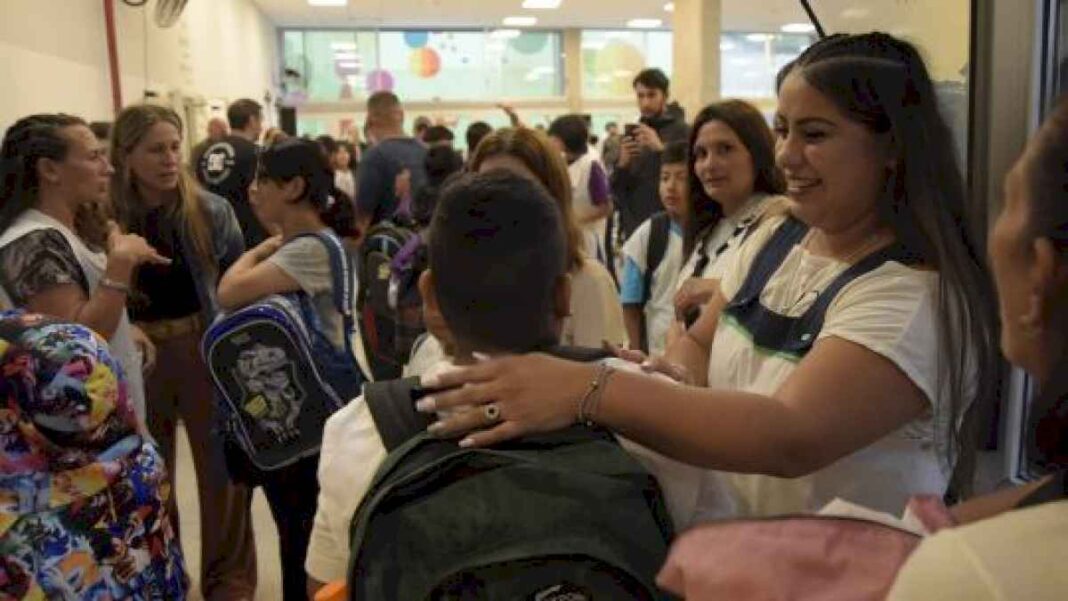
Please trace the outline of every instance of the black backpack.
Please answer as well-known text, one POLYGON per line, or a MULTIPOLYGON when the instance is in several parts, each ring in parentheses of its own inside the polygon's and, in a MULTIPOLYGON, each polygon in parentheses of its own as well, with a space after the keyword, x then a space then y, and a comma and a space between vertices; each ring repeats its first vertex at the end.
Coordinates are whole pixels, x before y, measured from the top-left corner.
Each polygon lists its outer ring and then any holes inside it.
MULTIPOLYGON (((360 314, 361 330, 368 361, 374 380, 387 380, 400 377, 404 365, 408 359, 412 344, 422 331, 421 313, 418 307, 398 312, 397 301, 397 284, 393 277, 392 262, 399 252, 417 236, 408 222, 388 220, 374 225, 368 232, 359 250, 359 262, 357 308, 360 314), (391 299, 391 282, 393 286, 393 294, 391 299)), ((410 292, 411 287, 405 281, 405 291, 410 292)))
POLYGON ((650 600, 671 598, 656 589, 654 578, 666 556, 673 530, 657 482, 607 431, 577 426, 557 433, 529 437, 487 449, 463 449, 454 442, 431 438, 424 432, 428 418, 414 412, 413 401, 421 395, 417 378, 367 384, 364 397, 390 455, 379 469, 368 492, 352 520, 348 587, 350 599, 445 600, 650 600))
POLYGON ((669 215, 665 212, 660 212, 650 217, 650 230, 646 258, 646 267, 643 277, 643 297, 641 303, 640 338, 641 351, 649 353, 650 343, 648 336, 648 330, 644 310, 651 298, 652 294, 651 288, 653 275, 665 256, 669 240, 671 223, 669 215))

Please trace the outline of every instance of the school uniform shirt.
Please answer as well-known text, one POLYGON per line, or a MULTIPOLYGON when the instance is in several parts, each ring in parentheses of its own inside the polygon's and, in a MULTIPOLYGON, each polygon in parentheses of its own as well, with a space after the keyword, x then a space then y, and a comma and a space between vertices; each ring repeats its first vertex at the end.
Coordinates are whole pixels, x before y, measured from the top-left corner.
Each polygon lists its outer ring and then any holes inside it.
POLYGON ((678 273, 675 287, 677 291, 685 281, 693 277, 705 279, 719 279, 722 273, 723 258, 740 245, 748 228, 755 225, 767 208, 784 200, 782 196, 774 196, 758 193, 750 197, 743 206, 732 215, 721 219, 704 238, 703 244, 693 250, 678 273), (694 273, 701 255, 708 256, 709 260, 699 273, 694 273))
MULTIPOLYGON (((610 194, 608 178, 604 168, 595 152, 591 150, 568 165, 568 171, 572 187, 573 211, 577 214, 583 213, 593 207, 601 207, 610 201, 610 194)), ((607 217, 582 226, 584 245, 588 256, 604 263, 607 257, 604 246, 607 217)))
POLYGON ((291 240, 278 249, 267 261, 275 265, 298 283, 302 291, 310 297, 314 308, 322 324, 322 331, 336 347, 341 348, 344 344, 344 324, 343 317, 335 308, 333 296, 333 281, 329 254, 322 242, 314 237, 302 237, 291 240))
MULTIPOLYGON (((325 424, 318 473, 320 487, 316 514, 308 548, 305 569, 313 579, 326 583, 346 579, 350 553, 349 530, 354 515, 369 489, 378 468, 388 454, 362 395, 331 416, 325 424)), ((721 518, 733 512, 729 498, 722 494, 722 485, 715 485, 716 474, 666 458, 617 435, 622 446, 649 470, 661 485, 668 510, 678 532, 697 523, 721 518)), ((443 361, 428 369, 428 375, 438 375, 457 368, 451 362, 443 361)), ((609 363, 619 370, 640 371, 636 365, 612 358, 609 363)))
POLYGON ((1008 601, 1018 599, 1032 601, 1058 601, 1068 598, 1068 572, 1063 564, 1068 554, 1068 501, 1058 501, 1018 510, 962 527, 943 530, 924 540, 903 566, 888 597, 888 601, 917 601, 931 599, 943 601, 1008 601))
MULTIPOLYGON (((926 493, 943 494, 952 469, 941 459, 948 456, 948 443, 935 433, 946 430, 950 411, 948 399, 938 388, 938 361, 937 272, 909 268, 897 262, 890 261, 844 286, 830 305, 817 340, 835 337, 860 345, 892 362, 925 396, 930 406, 927 414, 857 451, 812 474, 789 480, 760 475, 730 474, 726 478, 743 515, 769 515, 818 510, 836 497, 895 515, 901 513, 910 494, 926 493)), ((720 317, 709 355, 707 387, 773 395, 797 367, 797 361, 773 350, 756 347, 748 333, 727 314, 720 317)), ((809 308, 819 292, 848 267, 845 263, 811 254, 797 243, 770 279, 759 299, 766 309, 794 318, 809 308)), ((767 217, 729 259, 721 281, 721 291, 729 302, 741 287, 758 251, 786 219, 782 216, 767 217)), ((857 375, 842 373, 843 378, 857 375)))
MULTIPOLYGON (((648 301, 643 308, 649 349, 652 354, 663 354, 666 344, 667 333, 675 319, 674 296, 676 289, 675 283, 682 260, 683 248, 683 239, 681 227, 673 221, 670 226, 668 240, 662 260, 653 273, 650 282, 651 290, 648 301)), ((620 298, 623 305, 641 306, 645 294, 644 285, 651 228, 651 220, 645 220, 623 246, 623 252, 625 256, 620 298)))
POLYGON ((355 199, 356 191, 356 181, 354 171, 347 169, 342 169, 335 172, 335 186, 349 197, 350 200, 355 199))
POLYGON ((625 345, 628 338, 618 292, 615 283, 604 265, 592 259, 584 259, 581 268, 570 273, 571 294, 570 307, 570 316, 565 319, 560 341, 560 345, 601 348, 605 340, 619 346, 625 345))

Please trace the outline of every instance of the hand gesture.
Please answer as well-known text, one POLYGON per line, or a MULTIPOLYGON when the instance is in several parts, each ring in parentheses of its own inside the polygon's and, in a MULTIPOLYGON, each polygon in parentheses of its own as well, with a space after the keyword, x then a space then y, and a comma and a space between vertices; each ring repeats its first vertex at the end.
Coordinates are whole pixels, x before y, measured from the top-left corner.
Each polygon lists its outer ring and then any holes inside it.
POLYGON ((140 235, 123 233, 115 222, 109 222, 108 231, 108 258, 126 261, 134 267, 144 264, 169 265, 172 261, 168 258, 161 255, 140 235))

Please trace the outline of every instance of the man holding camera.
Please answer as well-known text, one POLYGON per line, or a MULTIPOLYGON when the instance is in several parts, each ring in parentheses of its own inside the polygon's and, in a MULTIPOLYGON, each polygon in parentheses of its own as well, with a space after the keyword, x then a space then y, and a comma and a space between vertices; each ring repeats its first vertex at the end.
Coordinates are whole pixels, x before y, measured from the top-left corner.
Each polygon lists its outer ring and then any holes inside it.
POLYGON ((682 108, 676 103, 668 103, 669 93, 669 79, 660 69, 651 68, 639 72, 633 82, 641 117, 638 123, 625 125, 618 161, 611 177, 611 189, 620 214, 619 222, 622 239, 626 239, 640 224, 661 209, 658 191, 660 155, 666 145, 674 141, 688 139, 689 131, 682 108))

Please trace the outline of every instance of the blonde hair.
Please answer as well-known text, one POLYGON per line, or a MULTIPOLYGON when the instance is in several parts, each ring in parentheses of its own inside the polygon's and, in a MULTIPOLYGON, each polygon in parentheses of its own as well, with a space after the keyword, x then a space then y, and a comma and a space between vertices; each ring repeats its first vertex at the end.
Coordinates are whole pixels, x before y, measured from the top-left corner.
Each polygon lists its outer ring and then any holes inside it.
POLYGON ((481 141, 471 157, 470 170, 477 173, 483 162, 495 156, 507 156, 517 159, 530 170, 556 201, 561 214, 567 246, 568 263, 574 272, 580 269, 585 259, 580 228, 572 210, 572 194, 570 178, 564 159, 552 146, 546 134, 526 127, 499 129, 489 134, 481 141))
MULTIPOLYGON (((143 104, 128 107, 122 111, 115 121, 112 131, 110 155, 115 170, 111 187, 112 208, 118 221, 124 230, 143 234, 145 209, 143 201, 137 188, 136 178, 127 162, 127 157, 155 125, 162 122, 171 124, 183 135, 183 125, 178 115, 172 109, 157 105, 143 104)), ((178 185, 179 201, 176 211, 180 223, 189 233, 195 255, 201 260, 203 266, 213 273, 217 268, 213 250, 212 232, 209 219, 196 183, 185 169, 179 169, 178 185)))

